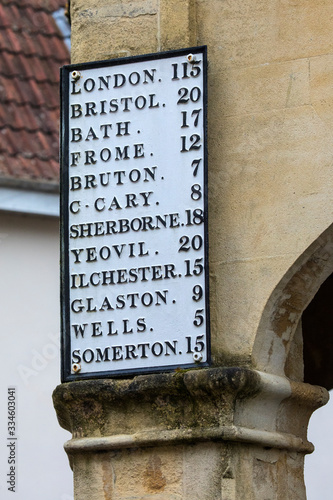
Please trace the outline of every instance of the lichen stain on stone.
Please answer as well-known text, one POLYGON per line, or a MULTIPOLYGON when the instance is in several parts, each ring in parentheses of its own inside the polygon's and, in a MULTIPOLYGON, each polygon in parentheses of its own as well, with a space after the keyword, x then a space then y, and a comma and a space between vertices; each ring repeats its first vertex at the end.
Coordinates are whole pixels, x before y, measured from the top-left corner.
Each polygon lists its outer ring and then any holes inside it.
POLYGON ((146 468, 143 475, 144 477, 144 481, 143 485, 146 490, 151 493, 163 491, 166 485, 166 480, 162 473, 161 468, 161 460, 159 456, 153 455, 149 460, 146 468))
POLYGON ((115 482, 114 471, 111 462, 107 459, 102 461, 102 476, 104 500, 114 500, 114 494, 113 496, 114 488, 114 480, 115 482))

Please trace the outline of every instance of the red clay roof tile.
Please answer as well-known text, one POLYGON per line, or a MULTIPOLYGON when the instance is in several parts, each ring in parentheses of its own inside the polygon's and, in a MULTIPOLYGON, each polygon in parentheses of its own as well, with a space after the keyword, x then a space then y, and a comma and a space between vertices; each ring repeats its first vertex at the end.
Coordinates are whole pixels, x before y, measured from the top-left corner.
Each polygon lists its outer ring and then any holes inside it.
POLYGON ((0 11, 0 179, 32 180, 57 182, 59 174, 58 158, 59 86, 59 67, 70 62, 67 48, 52 16, 54 12, 65 5, 65 0, 1 0, 0 11))

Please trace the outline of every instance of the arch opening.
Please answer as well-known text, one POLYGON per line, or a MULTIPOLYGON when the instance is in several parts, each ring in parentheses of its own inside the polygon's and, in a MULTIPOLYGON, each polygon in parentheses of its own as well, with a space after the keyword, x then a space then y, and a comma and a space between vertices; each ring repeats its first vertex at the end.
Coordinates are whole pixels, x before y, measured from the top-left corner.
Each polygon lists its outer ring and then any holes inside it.
POLYGON ((325 387, 328 391, 333 388, 333 371, 332 367, 333 351, 333 309, 332 305, 333 291, 333 272, 323 283, 314 297, 302 314, 303 349, 304 367, 304 382, 325 387))
POLYGON ((333 285, 333 223, 306 250, 295 262, 280 281, 268 300, 259 325, 252 354, 255 367, 259 370, 282 376, 286 375, 295 380, 304 381, 329 388, 333 388, 333 375, 322 374, 319 367, 315 373, 315 366, 320 367, 324 362, 329 372, 329 364, 327 360, 332 359, 333 349, 333 338, 330 343, 326 338, 332 336, 328 334, 333 325, 333 313, 329 314, 329 297, 332 297, 333 285), (328 317, 322 324, 322 328, 319 332, 318 324, 320 313, 328 317), (303 369, 303 351, 304 353, 304 372, 303 369))

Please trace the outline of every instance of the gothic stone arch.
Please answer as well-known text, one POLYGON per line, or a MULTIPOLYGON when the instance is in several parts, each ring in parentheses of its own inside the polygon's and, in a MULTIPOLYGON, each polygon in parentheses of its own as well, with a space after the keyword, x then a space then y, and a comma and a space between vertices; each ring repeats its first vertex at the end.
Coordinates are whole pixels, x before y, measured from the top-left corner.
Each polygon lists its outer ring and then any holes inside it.
MULTIPOLYGON (((318 237, 294 263, 281 280, 271 295, 265 307, 258 329, 253 351, 253 362, 258 370, 282 376, 286 375, 295 380, 303 381, 303 346, 301 320, 304 311, 312 300, 320 287, 333 272, 333 223, 318 237)), ((316 340, 312 339, 312 347, 316 340)))

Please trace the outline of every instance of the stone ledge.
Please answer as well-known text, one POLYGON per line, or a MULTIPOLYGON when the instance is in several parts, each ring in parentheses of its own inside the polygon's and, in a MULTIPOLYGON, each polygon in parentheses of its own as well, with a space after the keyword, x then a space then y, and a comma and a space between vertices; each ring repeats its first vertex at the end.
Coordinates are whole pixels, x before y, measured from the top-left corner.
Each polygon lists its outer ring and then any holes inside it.
POLYGON ((72 382, 60 385, 54 391, 53 398, 60 425, 77 436, 131 434, 149 428, 171 429, 185 427, 191 428, 231 424, 235 399, 248 397, 259 391, 260 377, 253 371, 241 368, 213 368, 211 369, 195 370, 138 376, 131 379, 103 379, 72 382))
POLYGON ((108 379, 86 380, 62 384, 55 389, 53 397, 60 425, 72 433, 73 439, 66 443, 65 448, 68 453, 82 452, 200 442, 205 441, 233 441, 309 453, 313 452, 313 445, 306 440, 307 422, 313 410, 327 402, 327 392, 322 388, 301 383, 290 382, 287 378, 263 373, 245 368, 214 368, 138 376, 131 379, 108 379), (290 409, 298 409, 297 426, 290 421, 290 409))
POLYGON ((259 445, 266 448, 282 449, 290 451, 296 451, 304 453, 312 453, 315 447, 309 442, 290 434, 285 433, 261 431, 256 429, 251 429, 235 426, 222 426, 215 428, 181 429, 171 430, 161 430, 146 432, 141 432, 131 435, 122 435, 101 437, 83 438, 77 438, 67 441, 64 446, 65 450, 68 454, 107 451, 135 448, 155 447, 160 446, 173 445, 192 444, 200 442, 211 441, 217 442, 222 441, 237 442, 241 442, 254 445, 259 445))

